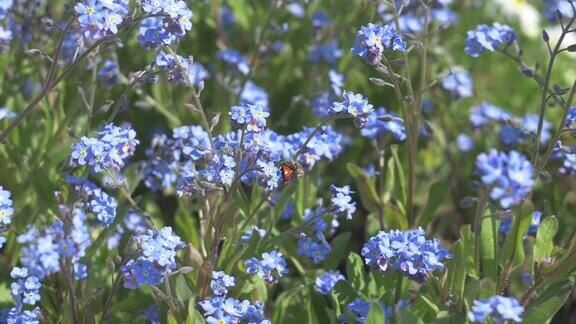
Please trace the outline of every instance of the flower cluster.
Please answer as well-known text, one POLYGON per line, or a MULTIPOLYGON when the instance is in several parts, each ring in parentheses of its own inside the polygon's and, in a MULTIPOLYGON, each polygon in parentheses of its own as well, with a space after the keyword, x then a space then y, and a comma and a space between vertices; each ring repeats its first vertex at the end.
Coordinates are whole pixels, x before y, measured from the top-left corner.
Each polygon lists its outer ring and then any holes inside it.
MULTIPOLYGON (((526 136, 531 141, 536 135, 539 122, 539 115, 533 114, 529 114, 514 122, 514 126, 508 125, 503 126, 500 132, 500 139, 503 144, 507 146, 512 146, 521 143, 526 142, 526 136)), ((544 119, 543 122, 543 126, 540 139, 541 143, 544 144, 548 142, 551 138, 552 124, 544 119)))
POLYGON ((512 43, 517 39, 517 35, 511 27, 499 23, 495 23, 491 26, 483 24, 479 25, 474 29, 469 31, 468 30, 466 42, 465 53, 473 57, 478 57, 484 50, 493 51, 501 45, 508 45, 512 43))
POLYGON ((473 80, 471 74, 467 71, 461 68, 457 68, 449 73, 441 82, 442 87, 446 90, 451 93, 452 97, 456 100, 463 98, 467 98, 473 96, 473 80))
POLYGON ((25 309, 25 305, 29 305, 34 306, 41 298, 40 293, 41 284, 37 276, 29 275, 29 270, 25 267, 14 267, 10 274, 14 280, 10 286, 12 299, 15 303, 15 306, 9 309, 4 309, 2 312, 5 317, 5 323, 39 323, 40 308, 36 307, 31 310, 25 309))
POLYGON ((60 259, 65 258, 70 260, 74 268, 74 279, 79 280, 86 278, 87 274, 87 266, 79 262, 81 258, 85 256, 86 249, 92 244, 86 222, 87 218, 83 211, 77 208, 70 210, 65 207, 61 206, 59 211, 63 218, 70 218, 70 224, 65 225, 62 221, 58 220, 53 221, 52 225, 39 230, 33 226, 28 227, 27 232, 17 237, 18 244, 27 244, 22 249, 21 263, 27 268, 30 274, 42 279, 52 274, 60 271, 60 259))
POLYGON ((169 273, 176 268, 176 263, 175 258, 177 251, 184 247, 184 243, 177 235, 173 234, 171 227, 165 227, 159 230, 148 229, 147 233, 136 236, 135 240, 140 248, 141 253, 139 257, 133 260, 128 261, 120 270, 124 278, 124 287, 131 289, 135 289, 144 284, 154 285, 160 282, 165 274, 169 273))
POLYGON ((162 51, 156 56, 155 63, 157 67, 166 72, 168 81, 172 83, 185 85, 200 86, 209 76, 208 72, 200 63, 192 62, 190 60, 178 55, 166 54, 162 51))
POLYGON ((67 176, 66 179, 68 183, 72 186, 77 195, 81 198, 80 201, 81 207, 84 212, 94 214, 98 220, 103 226, 107 227, 111 225, 116 217, 116 209, 118 204, 114 197, 110 196, 103 190, 95 184, 83 178, 77 177, 67 176))
MULTIPOLYGON (((346 310, 348 315, 355 319, 356 323, 362 324, 365 323, 367 317, 370 312, 371 307, 371 303, 358 297, 353 300, 348 304, 346 306, 346 310)), ((390 318, 393 314, 393 309, 390 307, 386 307, 381 301, 380 305, 384 310, 384 314, 386 319, 390 318)), ((340 323, 348 323, 346 315, 342 314, 340 318, 340 323)))
MULTIPOLYGON (((424 33, 425 28, 425 11, 418 1, 407 1, 395 0, 397 9, 403 6, 399 18, 400 29, 405 33, 418 34, 424 33)), ((445 28, 456 23, 458 20, 458 15, 447 7, 452 2, 450 1, 440 0, 430 1, 428 5, 429 14, 428 21, 431 23, 435 23, 440 25, 440 27, 445 28)), ((390 6, 382 3, 379 3, 377 10, 383 21, 387 23, 394 23, 394 16, 395 14, 390 6)))
POLYGON ((227 65, 233 67, 237 70, 244 75, 248 75, 250 70, 250 61, 241 53, 238 50, 231 48, 223 50, 218 52, 218 57, 227 65))
POLYGON ((98 72, 98 79, 101 85, 105 88, 111 88, 119 82, 120 78, 120 74, 119 67, 116 61, 112 60, 106 60, 103 65, 98 72))
POLYGON ((315 286, 316 290, 322 294, 329 294, 332 290, 338 281, 346 279, 339 271, 328 271, 319 276, 316 277, 315 282, 315 286))
POLYGON ((311 49, 310 58, 311 62, 317 64, 324 63, 330 66, 334 66, 337 62, 339 58, 343 56, 343 51, 340 49, 337 41, 331 41, 324 44, 316 44, 312 45, 311 49))
POLYGON ((334 210, 334 214, 338 217, 344 217, 349 220, 351 220, 354 212, 356 211, 356 202, 353 201, 351 195, 352 191, 351 191, 349 186, 339 187, 332 185, 329 188, 332 195, 330 202, 331 202, 329 209, 334 210))
POLYGON ((316 221, 314 225, 315 235, 311 237, 305 234, 306 233, 301 233, 299 238, 298 243, 297 253, 305 257, 313 262, 317 264, 323 261, 331 251, 331 245, 327 242, 323 232, 327 229, 327 224, 321 218, 316 221))
POLYGON ((142 8, 146 14, 158 16, 145 19, 140 26, 140 34, 137 39, 143 47, 147 49, 153 49, 161 45, 170 45, 175 43, 188 31, 192 29, 192 23, 191 21, 193 14, 184 1, 180 0, 142 0, 142 8))
POLYGON ((426 240, 424 231, 421 227, 417 229, 406 231, 392 230, 388 232, 381 231, 364 245, 361 252, 365 259, 366 264, 378 271, 385 272, 388 268, 401 271, 403 275, 417 282, 424 283, 429 275, 436 270, 443 270, 444 266, 443 261, 451 257, 448 251, 442 247, 437 239, 431 240, 426 240))
POLYGON ((270 116, 270 113, 262 106, 258 105, 242 104, 243 105, 233 106, 229 114, 234 125, 239 128, 242 128, 249 132, 260 132, 264 130, 266 126, 266 118, 270 116))
POLYGON ((481 105, 477 106, 471 108, 469 119, 473 127, 477 128, 485 126, 491 121, 504 122, 510 118, 511 118, 511 115, 503 109, 492 104, 488 103, 482 103, 481 105))
POLYGON ((404 122, 399 116, 398 118, 396 113, 387 111, 385 108, 381 107, 368 114, 366 124, 361 130, 361 135, 370 139, 379 139, 389 135, 396 141, 404 141, 407 137, 404 122))
POLYGON ((109 0, 105 1, 101 0, 85 0, 77 3, 74 8, 75 12, 77 13, 81 31, 83 32, 86 39, 97 39, 105 37, 105 36, 118 33, 118 26, 123 22, 124 18, 129 12, 129 1, 125 0, 109 0))
POLYGON ((253 304, 246 300, 241 301, 232 297, 221 297, 217 296, 208 300, 200 301, 199 304, 202 309, 204 318, 207 323, 245 323, 270 324, 271 322, 265 319, 264 312, 264 307, 263 303, 258 301, 253 304))
POLYGON ((356 41, 354 46, 352 49, 352 53, 361 57, 369 64, 375 65, 381 61, 383 53, 386 51, 397 51, 404 52, 406 49, 406 43, 401 38, 394 27, 387 25, 383 26, 371 23, 366 26, 362 26, 360 31, 356 35, 356 41))
POLYGON ((269 96, 265 90, 249 79, 244 85, 244 86, 240 92, 240 104, 245 104, 258 106, 262 106, 267 111, 270 109, 269 104, 269 96))
POLYGON ((246 271, 251 275, 257 274, 262 279, 271 284, 276 283, 278 279, 288 273, 287 263, 282 254, 276 251, 268 252, 262 253, 262 260, 259 260, 253 257, 245 261, 246 271))
POLYGON ((477 171, 481 177, 482 183, 490 188, 490 197, 495 200, 498 200, 502 208, 507 209, 520 203, 533 188, 535 184, 533 167, 529 160, 522 154, 514 151, 508 153, 502 152, 492 149, 488 154, 484 153, 480 154, 476 160, 476 167, 477 171))
POLYGON ((114 233, 108 238, 107 245, 108 249, 111 250, 118 247, 122 238, 123 234, 127 232, 134 235, 139 235, 147 231, 148 227, 145 223, 143 217, 137 212, 133 211, 129 211, 123 218, 123 224, 119 224, 114 233))
POLYGON ((496 295, 486 300, 475 300, 473 304, 472 309, 468 314, 468 318, 471 322, 480 323, 485 323, 489 318, 496 323, 504 323, 509 321, 522 322, 522 316, 524 309, 515 298, 496 295))
POLYGON ((119 171, 124 167, 126 160, 134 154, 135 149, 139 142, 136 138, 136 132, 128 125, 119 127, 112 124, 107 124, 96 133, 96 137, 82 137, 79 142, 75 143, 72 147, 71 159, 70 164, 73 166, 81 166, 88 165, 93 172, 100 173, 104 171, 108 171, 115 173, 119 171))
POLYGON ((212 276, 211 287, 213 295, 218 296, 226 296, 228 293, 228 288, 235 287, 235 278, 227 274, 222 271, 213 271, 212 276))
POLYGON ((367 99, 360 94, 355 94, 351 92, 345 91, 343 93, 343 102, 334 102, 331 107, 329 111, 331 115, 338 116, 350 116, 354 118, 354 122, 356 126, 360 128, 364 127, 367 121, 368 114, 373 113, 373 105, 369 103, 367 99))
POLYGON ((574 0, 543 0, 544 6, 544 13, 548 20, 552 22, 556 23, 564 17, 569 18, 576 16, 576 12, 574 9, 573 5, 576 6, 576 4, 573 4, 574 0), (560 16, 557 14, 560 13, 560 16))
MULTIPOLYGON (((12 207, 13 203, 11 199, 11 193, 0 186, 0 233, 5 232, 8 228, 12 221, 12 217, 14 213, 14 208, 12 207)), ((0 249, 6 243, 7 239, 3 236, 0 236, 0 249)))

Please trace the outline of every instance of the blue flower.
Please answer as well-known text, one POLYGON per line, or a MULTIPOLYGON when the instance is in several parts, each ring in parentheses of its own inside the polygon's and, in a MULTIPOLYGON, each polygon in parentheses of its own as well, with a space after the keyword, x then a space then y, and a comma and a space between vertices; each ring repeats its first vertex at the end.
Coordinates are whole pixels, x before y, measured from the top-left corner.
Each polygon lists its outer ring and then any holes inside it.
POLYGON ((351 92, 345 91, 343 93, 343 102, 334 102, 331 107, 330 114, 335 115, 348 115, 354 118, 355 125, 360 128, 365 126, 369 113, 373 112, 373 106, 360 94, 355 94, 351 92))
POLYGON ((535 184, 533 167, 529 160, 524 156, 516 151, 512 151, 508 153, 499 152, 493 149, 487 154, 483 153, 476 158, 476 168, 481 177, 483 184, 490 187, 490 195, 492 199, 499 201, 502 208, 507 209, 520 203, 533 188, 535 184))
POLYGON ((576 128, 576 123, 575 125, 576 117, 576 106, 574 106, 570 108, 565 122, 565 127, 571 129, 576 128))
POLYGON ((231 297, 228 298, 217 296, 216 297, 198 302, 203 312, 203 315, 206 322, 211 324, 228 323, 249 323, 270 324, 270 321, 266 320, 264 316, 264 307, 263 303, 258 301, 253 304, 246 300, 241 301, 231 297))
POLYGON ((395 28, 389 25, 383 26, 369 23, 367 26, 362 26, 360 32, 359 30, 356 36, 356 42, 351 52, 361 57, 368 63, 374 65, 381 61, 382 56, 385 51, 397 51, 404 52, 406 49, 406 44, 398 34, 395 28))
POLYGON ((457 68, 449 73, 447 77, 443 79, 441 83, 443 88, 450 92, 455 100, 459 99, 471 97, 473 94, 473 80, 471 74, 467 71, 461 68, 457 68))
POLYGON ((493 105, 489 103, 484 103, 479 106, 472 107, 469 119, 473 127, 482 127, 486 125, 491 121, 501 122, 505 122, 507 119, 512 118, 510 114, 501 108, 493 105))
POLYGON ((390 112, 381 107, 368 114, 366 124, 361 130, 361 135, 370 139, 378 139, 390 134, 395 141, 404 141, 406 138, 406 131, 404 121, 393 112, 390 112))
POLYGON ((570 18, 575 15, 574 11, 572 7, 573 0, 543 0, 544 6, 544 13, 547 18, 550 22, 557 23, 559 22, 559 18, 556 12, 560 12, 562 18, 570 18))
POLYGON ((249 105, 262 106, 265 110, 269 110, 269 97, 267 93, 264 89, 260 87, 250 80, 248 80, 245 84, 240 94, 240 103, 249 105))
POLYGON ((356 210, 356 202, 353 201, 350 194, 354 191, 351 191, 349 186, 345 186, 341 188, 333 185, 332 184, 329 188, 332 194, 331 202, 330 206, 335 210, 335 215, 344 217, 349 220, 352 219, 353 214, 356 210))
POLYGON ((228 293, 228 288, 235 286, 235 278, 226 274, 222 271, 213 271, 211 285, 212 293, 217 296, 226 296, 228 293))
POLYGON ((226 64, 236 68, 240 72, 244 75, 248 75, 250 68, 250 63, 248 59, 242 54, 238 50, 231 48, 227 49, 218 51, 218 57, 226 64))
POLYGON ((475 300, 471 310, 468 314, 468 319, 473 322, 480 322, 484 323, 490 317, 495 323, 503 323, 507 321, 522 322, 522 317, 524 309, 515 298, 496 295, 486 300, 475 300))
POLYGON ((270 113, 266 111, 264 107, 259 105, 243 104, 239 106, 233 106, 229 114, 235 126, 240 128, 244 128, 249 132, 259 132, 263 131, 266 126, 266 118, 270 116, 270 113))
POLYGON ((329 271, 315 278, 315 286, 316 290, 322 294, 329 294, 332 290, 338 281, 345 280, 344 276, 338 271, 329 271))
POLYGON ((468 31, 465 52, 472 57, 477 57, 485 50, 493 51, 501 45, 509 45, 517 39, 517 35, 511 27, 499 23, 495 23, 491 26, 483 24, 479 25, 473 30, 468 31))
POLYGON ((340 49, 337 41, 331 41, 324 44, 316 44, 312 45, 311 49, 310 58, 311 62, 316 64, 321 63, 325 63, 331 66, 337 64, 339 58, 341 58, 344 52, 340 49))
POLYGON ((404 231, 393 230, 388 232, 380 232, 369 240, 363 247, 361 253, 364 258, 367 265, 381 272, 385 272, 390 268, 394 270, 399 270, 402 274, 415 281, 421 283, 425 283, 429 275, 436 270, 444 270, 444 261, 452 256, 442 247, 437 239, 431 240, 426 240, 423 229, 419 228, 414 230, 404 231))
POLYGON ((528 234, 534 236, 536 236, 541 221, 542 213, 541 211, 534 211, 532 215, 532 220, 528 230, 528 234))
POLYGON ((111 60, 106 60, 98 73, 98 79, 103 87, 109 88, 115 85, 119 82, 120 77, 120 73, 118 65, 115 61, 111 60))
POLYGON ((267 231, 256 226, 254 226, 246 231, 241 237, 241 241, 243 242, 247 242, 252 238, 254 234, 257 234, 258 238, 262 238, 265 237, 267 231))
POLYGON ((251 258, 245 261, 246 266, 248 274, 258 274, 260 278, 271 284, 277 282, 279 278, 283 276, 288 273, 287 263, 282 254, 276 251, 268 252, 262 253, 262 260, 258 260, 255 258, 251 258))
POLYGON ((465 134, 459 134, 456 139, 458 149, 463 152, 470 152, 473 148, 474 150, 475 143, 474 139, 470 136, 465 134))
POLYGON ((315 31, 316 30, 328 27, 331 25, 331 19, 329 18, 325 12, 318 10, 319 11, 315 11, 312 17, 312 27, 315 31))

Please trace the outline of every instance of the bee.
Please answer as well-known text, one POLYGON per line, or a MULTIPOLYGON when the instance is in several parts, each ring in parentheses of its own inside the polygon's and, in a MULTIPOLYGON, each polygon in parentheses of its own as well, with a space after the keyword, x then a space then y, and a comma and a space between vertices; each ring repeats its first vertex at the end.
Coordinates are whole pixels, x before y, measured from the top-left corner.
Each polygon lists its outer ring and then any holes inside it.
POLYGON ((293 180, 294 177, 299 178, 303 176, 304 174, 304 170, 301 164, 297 161, 285 161, 280 164, 280 169, 284 183, 288 183, 293 180))

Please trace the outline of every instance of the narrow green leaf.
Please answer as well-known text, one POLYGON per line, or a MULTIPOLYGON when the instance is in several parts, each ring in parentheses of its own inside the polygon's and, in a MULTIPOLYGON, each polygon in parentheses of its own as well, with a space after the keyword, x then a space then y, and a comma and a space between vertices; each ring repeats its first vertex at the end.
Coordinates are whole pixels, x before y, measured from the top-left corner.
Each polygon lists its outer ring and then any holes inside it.
POLYGON ((406 205, 406 198, 407 194, 406 183, 406 178, 404 172, 403 165, 400 160, 397 147, 392 147, 391 150, 395 163, 397 175, 396 179, 398 180, 397 183, 399 187, 398 194, 403 204, 406 205))
POLYGON ((329 270, 336 269, 342 260, 347 251, 346 248, 351 236, 351 232, 345 232, 336 236, 330 243, 332 247, 332 251, 330 253, 327 257, 323 264, 323 269, 329 270))
POLYGON ((530 324, 533 323, 538 324, 545 323, 549 323, 557 312, 565 303, 573 288, 574 284, 569 280, 563 280, 552 285, 535 300, 526 307, 526 311, 524 315, 524 323, 530 324))
POLYGON ((497 253, 496 251, 497 247, 495 233, 496 233, 495 226, 495 222, 494 218, 490 216, 491 217, 486 217, 482 220, 481 229, 481 239, 480 243, 481 247, 481 256, 482 268, 483 276, 491 279, 495 282, 497 280, 498 270, 498 266, 496 257, 497 253))
POLYGON ((420 216, 419 221, 419 225, 425 228, 433 219, 437 210, 448 195, 450 191, 450 182, 447 180, 440 180, 430 186, 427 203, 420 216))
POLYGON ((558 229, 558 219, 554 216, 549 216, 543 220, 538 229, 534 246, 534 262, 540 262, 544 259, 548 258, 552 254, 554 246, 553 241, 555 235, 558 229))
POLYGON ((398 324, 422 324, 425 322, 415 314, 414 314, 410 308, 401 308, 398 312, 398 324))
POLYGON ((368 324, 381 324, 385 323, 385 316, 384 311, 379 303, 372 303, 367 317, 365 323, 368 324))
POLYGON ((362 259, 359 255, 355 253, 351 253, 347 259, 346 272, 349 281, 353 289, 357 291, 361 291, 364 287, 365 283, 364 274, 364 267, 362 259))
POLYGON ((476 279, 479 277, 478 269, 479 265, 475 264, 474 255, 474 235, 472 232, 470 225, 466 225, 461 228, 460 233, 462 244, 462 252, 463 262, 466 268, 468 275, 476 279))

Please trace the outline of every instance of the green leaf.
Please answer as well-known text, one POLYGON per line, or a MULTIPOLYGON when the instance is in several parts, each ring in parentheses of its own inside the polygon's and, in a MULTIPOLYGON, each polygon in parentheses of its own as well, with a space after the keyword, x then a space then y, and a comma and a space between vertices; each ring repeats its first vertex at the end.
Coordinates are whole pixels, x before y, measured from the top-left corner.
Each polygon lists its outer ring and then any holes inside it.
POLYGON ((347 168, 348 172, 354 180, 359 191, 358 195, 364 207, 371 212, 377 212, 380 207, 381 209, 381 202, 376 189, 375 177, 371 177, 366 174, 360 167, 353 163, 347 163, 347 168))
POLYGON ((336 236, 330 243, 332 247, 332 251, 330 253, 327 257, 323 264, 323 269, 329 270, 336 269, 342 260, 347 251, 346 248, 351 236, 351 232, 345 232, 336 236))
POLYGON ((398 179, 397 184, 399 185, 399 189, 398 194, 403 204, 406 205, 406 198, 407 194, 406 183, 406 179, 402 165, 403 165, 400 160, 397 147, 392 147, 391 150, 393 158, 395 162, 396 169, 397 175, 396 179, 398 179))
POLYGON ((352 253, 348 256, 346 268, 346 273, 349 281, 353 289, 357 291, 361 291, 364 287, 365 283, 364 274, 364 267, 362 259, 357 253, 352 253))
POLYGON ((472 232, 470 225, 466 225, 461 228, 460 233, 462 245, 462 253, 463 261, 467 270, 468 275, 476 279, 479 277, 478 269, 479 265, 475 264, 474 255, 474 235, 472 232))
POLYGON ((424 321, 415 314, 414 314, 410 308, 400 308, 398 312, 398 324, 424 324, 424 321))
POLYGON ((478 283, 479 288, 479 292, 478 299, 487 299, 496 294, 496 286, 495 281, 490 278, 482 278, 478 283))
POLYGON ((366 318, 366 319, 365 323, 370 324, 381 324, 385 323, 385 315, 384 311, 379 303, 374 303, 374 301, 371 305, 370 310, 366 318))
POLYGON ((547 258, 552 254, 554 246, 553 240, 556 233, 558 229, 558 221, 555 216, 551 216, 544 219, 540 225, 536 237, 534 247, 534 261, 539 262, 547 258))
POLYGON ((501 251, 499 262, 501 266, 509 265, 513 260, 517 265, 523 259, 523 238, 531 224, 533 207, 531 201, 526 201, 523 206, 515 211, 514 219, 509 232, 507 236, 503 247, 501 251))
POLYGON ((445 199, 450 191, 450 183, 446 178, 445 180, 441 180, 431 185, 429 190, 428 199, 427 203, 420 216, 419 221, 419 225, 425 228, 433 219, 437 210, 445 199))
POLYGON ((546 323, 550 322, 559 309, 564 305, 574 286, 570 280, 563 280, 552 285, 535 300, 526 307, 526 311, 524 317, 524 323, 529 324, 533 323, 538 324, 546 323))
POLYGON ((495 282, 497 280, 498 270, 498 265, 496 257, 497 255, 496 248, 497 250, 497 239, 496 234, 495 221, 493 217, 486 217, 482 220, 481 229, 481 239, 480 243, 481 247, 481 253, 482 271, 484 276, 491 279, 495 282))

